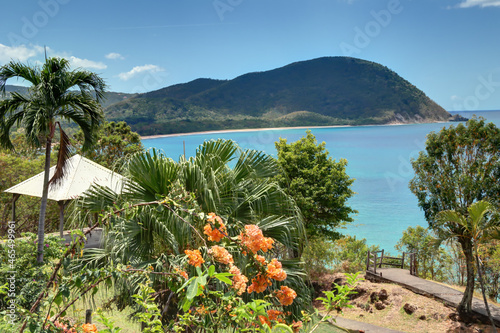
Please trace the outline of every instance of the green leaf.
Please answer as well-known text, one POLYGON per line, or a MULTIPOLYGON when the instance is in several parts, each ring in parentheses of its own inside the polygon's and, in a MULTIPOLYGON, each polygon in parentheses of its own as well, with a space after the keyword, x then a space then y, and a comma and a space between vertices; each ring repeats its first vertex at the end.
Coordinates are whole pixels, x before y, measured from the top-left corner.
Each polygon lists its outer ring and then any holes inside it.
POLYGON ((215 278, 216 278, 220 281, 225 283, 229 285, 232 285, 232 280, 223 275, 217 274, 216 273, 215 278))
POLYGON ((213 265, 211 265, 208 270, 208 276, 211 277, 214 275, 215 271, 215 266, 213 265))
POLYGON ((186 297, 190 300, 194 299, 198 293, 198 287, 199 283, 198 282, 198 278, 196 278, 189 286, 187 290, 186 297))

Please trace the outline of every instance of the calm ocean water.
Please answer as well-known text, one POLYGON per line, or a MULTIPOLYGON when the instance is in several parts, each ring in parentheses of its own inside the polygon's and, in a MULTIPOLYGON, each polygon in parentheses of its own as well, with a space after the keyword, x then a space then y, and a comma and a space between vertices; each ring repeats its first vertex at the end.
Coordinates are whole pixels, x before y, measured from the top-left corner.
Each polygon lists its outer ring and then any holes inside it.
MULTIPOLYGON (((413 176, 410 160, 418 155, 418 152, 424 149, 426 135, 432 131, 437 131, 451 124, 446 123, 391 126, 374 126, 331 128, 311 128, 312 132, 320 143, 324 141, 331 156, 336 159, 344 158, 348 160, 347 174, 356 179, 352 188, 357 193, 348 203, 360 213, 355 216, 355 222, 349 225, 343 232, 361 238, 366 238, 369 245, 379 245, 387 251, 395 253, 394 246, 401 237, 404 230, 409 226, 427 226, 423 213, 417 205, 417 200, 408 188, 408 182, 413 176)), ((277 129, 278 130, 187 135, 143 140, 144 147, 161 149, 168 156, 176 160, 183 154, 183 141, 187 157, 194 155, 196 148, 205 140, 221 138, 235 140, 241 147, 262 150, 276 157, 274 142, 281 138, 286 138, 290 143, 305 135, 305 129, 277 129)), ((500 111, 464 112, 456 112, 466 117, 476 114, 485 118, 500 127, 500 111)))

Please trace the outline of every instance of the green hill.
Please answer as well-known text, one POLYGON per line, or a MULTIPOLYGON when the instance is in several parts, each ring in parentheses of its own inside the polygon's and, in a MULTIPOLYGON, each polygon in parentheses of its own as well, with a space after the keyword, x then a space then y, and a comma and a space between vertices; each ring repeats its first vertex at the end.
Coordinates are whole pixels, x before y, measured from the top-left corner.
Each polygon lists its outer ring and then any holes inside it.
POLYGON ((298 62, 273 70, 246 74, 231 80, 198 79, 184 84, 179 84, 136 96, 125 101, 111 105, 106 110, 107 117, 111 120, 125 120, 142 135, 163 134, 210 130, 267 127, 330 125, 349 124, 353 125, 372 124, 427 122, 448 120, 451 115, 430 99, 420 90, 388 68, 376 63, 348 57, 325 57, 307 61, 298 62))
MULTIPOLYGON (((125 120, 136 131, 143 135, 178 133, 212 130, 295 126, 350 125, 447 121, 451 115, 430 99, 420 90, 388 68, 376 63, 349 57, 324 57, 307 61, 296 62, 274 70, 244 74, 231 80, 218 80, 202 78, 186 83, 178 84, 143 94, 108 93, 104 106, 107 119, 116 121, 125 120)), ((6 86, 7 92, 12 91, 26 92, 26 87, 6 86)))

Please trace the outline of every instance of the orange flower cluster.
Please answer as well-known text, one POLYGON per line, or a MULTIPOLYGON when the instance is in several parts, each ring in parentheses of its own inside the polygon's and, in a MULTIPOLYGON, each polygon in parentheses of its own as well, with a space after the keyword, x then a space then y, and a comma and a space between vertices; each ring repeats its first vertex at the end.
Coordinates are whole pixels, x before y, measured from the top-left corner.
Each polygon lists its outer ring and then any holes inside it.
POLYGON ((202 263, 204 263, 205 262, 201 255, 201 252, 198 250, 185 250, 185 254, 188 256, 189 260, 189 264, 196 267, 200 267, 202 263))
POLYGON ((236 290, 237 291, 237 295, 241 295, 246 290, 247 286, 248 278, 242 274, 238 267, 231 264, 230 267, 229 273, 234 274, 232 288, 236 290))
POLYGON ((219 262, 227 265, 233 263, 234 263, 234 261, 232 255, 223 247, 216 245, 215 245, 210 248, 208 252, 215 258, 215 260, 219 262))
POLYGON ((302 321, 297 321, 299 322, 294 321, 292 325, 292 328, 294 333, 298 333, 302 327, 303 325, 302 321))
POLYGON ((224 234, 227 234, 227 230, 221 218, 213 213, 209 213, 208 221, 209 223, 205 225, 204 229, 204 233, 208 236, 208 241, 219 242, 224 236, 224 234), (212 229, 212 224, 214 224, 215 229, 212 229))
POLYGON ((266 289, 271 283, 268 277, 260 274, 259 274, 254 278, 252 279, 252 283, 248 288, 246 292, 251 293, 255 291, 256 293, 260 293, 266 290, 266 289))
POLYGON ((295 291, 292 289, 286 286, 281 286, 280 290, 276 291, 276 296, 279 300, 281 304, 285 306, 290 305, 292 304, 297 295, 295 291))
POLYGON ((267 274, 269 278, 279 281, 281 281, 285 280, 287 276, 286 272, 282 269, 282 264, 275 258, 268 264, 267 269, 267 274))
POLYGON ((266 261, 265 257, 264 257, 260 255, 255 255, 255 258, 260 264, 265 265, 266 261))
POLYGON ((269 320, 280 321, 280 319, 278 317, 284 313, 282 312, 277 310, 271 309, 266 311, 268 312, 267 313, 269 320))
POLYGON ((262 325, 267 324, 270 328, 271 326, 271 324, 270 319, 265 316, 259 315, 258 318, 262 325))
POLYGON ((178 269, 180 268, 175 267, 174 269, 176 273, 183 277, 184 279, 188 279, 188 275, 185 271, 178 269))
POLYGON ((82 327, 84 333, 98 333, 97 328, 95 324, 83 324, 82 327))
POLYGON ((257 225, 245 225, 245 231, 240 234, 239 238, 243 245, 247 247, 252 253, 257 253, 260 249, 267 253, 267 250, 271 249, 274 242, 273 238, 264 237, 262 232, 257 225))

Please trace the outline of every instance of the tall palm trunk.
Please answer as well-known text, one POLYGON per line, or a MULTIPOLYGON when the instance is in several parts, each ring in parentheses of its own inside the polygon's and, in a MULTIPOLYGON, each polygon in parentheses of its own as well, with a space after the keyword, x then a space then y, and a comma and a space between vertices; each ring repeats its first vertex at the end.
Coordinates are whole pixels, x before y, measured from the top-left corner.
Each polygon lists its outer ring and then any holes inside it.
POLYGON ((497 332, 496 329, 494 321, 491 315, 491 314, 485 293, 484 283, 483 278, 481 265, 477 251, 477 247, 476 249, 476 253, 475 254, 479 278, 483 299, 487 313, 488 316, 492 325, 493 331, 495 333, 497 332))
POLYGON ((460 238, 458 243, 460 243, 465 257, 466 265, 467 276, 466 283, 466 288, 464 292, 464 295, 457 309, 458 313, 465 318, 469 317, 472 313, 472 303, 473 295, 475 280, 473 248, 471 240, 466 238, 460 238))
POLYGON ((50 165, 51 151, 52 135, 47 138, 46 146, 45 159, 45 165, 42 195, 38 227, 38 236, 37 259, 38 264, 43 262, 44 236, 45 220, 47 203, 48 199, 49 179, 50 165))

